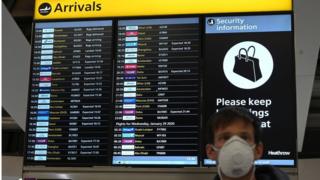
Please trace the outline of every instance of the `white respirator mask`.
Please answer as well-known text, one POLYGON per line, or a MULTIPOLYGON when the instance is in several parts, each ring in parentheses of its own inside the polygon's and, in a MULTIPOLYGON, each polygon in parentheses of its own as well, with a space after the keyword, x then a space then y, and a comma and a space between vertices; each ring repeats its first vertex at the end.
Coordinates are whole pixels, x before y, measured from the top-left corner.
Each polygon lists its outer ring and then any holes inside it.
MULTIPOLYGON (((212 145, 213 149, 218 152, 218 157, 217 161, 218 165, 218 174, 222 180, 222 176, 221 172, 226 176, 232 178, 238 178, 246 175, 254 165, 254 154, 253 150, 255 147, 255 145, 251 145, 241 138, 239 136, 235 135, 236 136, 233 136, 227 141, 225 143, 220 149, 212 145)), ((254 170, 253 168, 253 174, 254 172, 255 168, 254 170)), ((253 176, 250 177, 253 178, 253 176)))

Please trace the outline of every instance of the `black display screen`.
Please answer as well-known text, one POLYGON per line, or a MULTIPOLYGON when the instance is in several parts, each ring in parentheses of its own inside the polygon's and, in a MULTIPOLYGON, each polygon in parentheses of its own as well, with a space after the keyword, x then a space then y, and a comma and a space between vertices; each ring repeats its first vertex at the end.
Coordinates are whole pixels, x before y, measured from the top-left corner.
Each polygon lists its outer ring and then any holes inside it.
POLYGON ((113 125, 114 130, 113 156, 112 161, 114 165, 121 165, 125 164, 138 165, 198 165, 198 157, 200 149, 199 137, 200 127, 200 77, 199 73, 200 45, 200 41, 199 18, 173 18, 169 19, 123 20, 118 21, 118 35, 116 67, 115 118, 113 125))
POLYGON ((112 21, 73 21, 69 22, 43 22, 35 23, 33 45, 33 52, 31 70, 31 74, 29 104, 29 109, 27 119, 27 145, 25 159, 27 164, 65 165, 70 164, 80 165, 101 164, 106 164, 109 156, 107 149, 109 145, 109 139, 108 134, 112 113, 112 79, 112 21))
POLYGON ((263 130, 264 157, 255 164, 269 164, 290 167, 296 167, 296 111, 293 34, 291 14, 265 14, 261 15, 257 14, 223 15, 202 15, 190 17, 182 16, 104 20, 90 20, 55 22, 35 22, 34 26, 27 120, 25 161, 25 165, 71 166, 160 166, 175 167, 215 165, 215 161, 208 160, 204 152, 206 143, 205 139, 206 123, 209 116, 224 106, 245 106, 260 119, 263 130))
MULTIPOLYGON (((291 15, 284 14, 282 15, 263 15, 241 16, 214 16, 205 18, 206 27, 205 32, 205 67, 204 90, 205 112, 204 123, 214 113, 219 109, 226 106, 240 106, 248 108, 250 112, 257 116, 261 122, 263 133, 264 154, 261 160, 256 161, 256 164, 269 164, 283 166, 294 166, 296 157, 296 118, 295 81, 293 39, 291 20, 291 15)), ((204 160, 204 165, 211 165, 216 163, 209 160, 204 160)))

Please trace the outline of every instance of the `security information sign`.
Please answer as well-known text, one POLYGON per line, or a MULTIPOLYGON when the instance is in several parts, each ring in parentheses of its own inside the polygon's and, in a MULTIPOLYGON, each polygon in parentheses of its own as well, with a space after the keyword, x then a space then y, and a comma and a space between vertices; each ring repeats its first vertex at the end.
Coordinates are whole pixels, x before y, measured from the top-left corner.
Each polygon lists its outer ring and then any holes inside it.
MULTIPOLYGON (((283 14, 279 15, 263 15, 241 16, 209 16, 205 18, 205 76, 204 89, 205 111, 205 119, 208 119, 211 114, 226 106, 241 106, 247 108, 260 119, 263 130, 263 140, 265 149, 263 159, 256 162, 258 164, 269 164, 287 166, 292 166, 295 164, 296 152, 296 118, 295 82, 293 42, 291 15, 283 14)), ((204 160, 205 165, 215 164, 215 162, 208 160, 204 160)))

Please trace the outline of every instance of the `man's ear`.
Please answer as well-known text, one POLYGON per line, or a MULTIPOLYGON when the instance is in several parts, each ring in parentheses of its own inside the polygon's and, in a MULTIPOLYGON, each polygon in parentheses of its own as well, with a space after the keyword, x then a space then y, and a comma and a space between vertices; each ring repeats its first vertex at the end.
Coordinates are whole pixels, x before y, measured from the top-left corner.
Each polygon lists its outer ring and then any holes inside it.
POLYGON ((212 160, 217 160, 217 153, 214 149, 213 151, 212 144, 207 144, 206 147, 206 153, 208 158, 212 160))
POLYGON ((260 141, 260 143, 256 145, 255 150, 255 160, 260 159, 261 158, 263 154, 263 150, 264 148, 262 143, 260 141))

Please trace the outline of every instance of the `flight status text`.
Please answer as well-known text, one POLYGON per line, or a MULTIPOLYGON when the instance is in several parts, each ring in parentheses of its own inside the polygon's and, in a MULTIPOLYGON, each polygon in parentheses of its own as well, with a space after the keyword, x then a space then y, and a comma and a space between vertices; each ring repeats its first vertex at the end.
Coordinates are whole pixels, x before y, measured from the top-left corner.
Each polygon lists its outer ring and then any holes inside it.
POLYGON ((166 19, 122 20, 118 21, 117 44, 117 52, 115 68, 115 115, 113 125, 113 154, 112 165, 122 165, 126 164, 135 165, 198 165, 200 120, 200 77, 199 72, 200 60, 200 41, 199 18, 171 18, 166 19))
POLYGON ((112 49, 112 21, 102 21, 53 22, 37 23, 35 25, 31 71, 30 93, 27 126, 27 137, 26 162, 32 164, 50 164, 54 165, 67 164, 106 164, 109 156, 107 151, 108 143, 109 124, 113 115, 112 110, 112 49))

